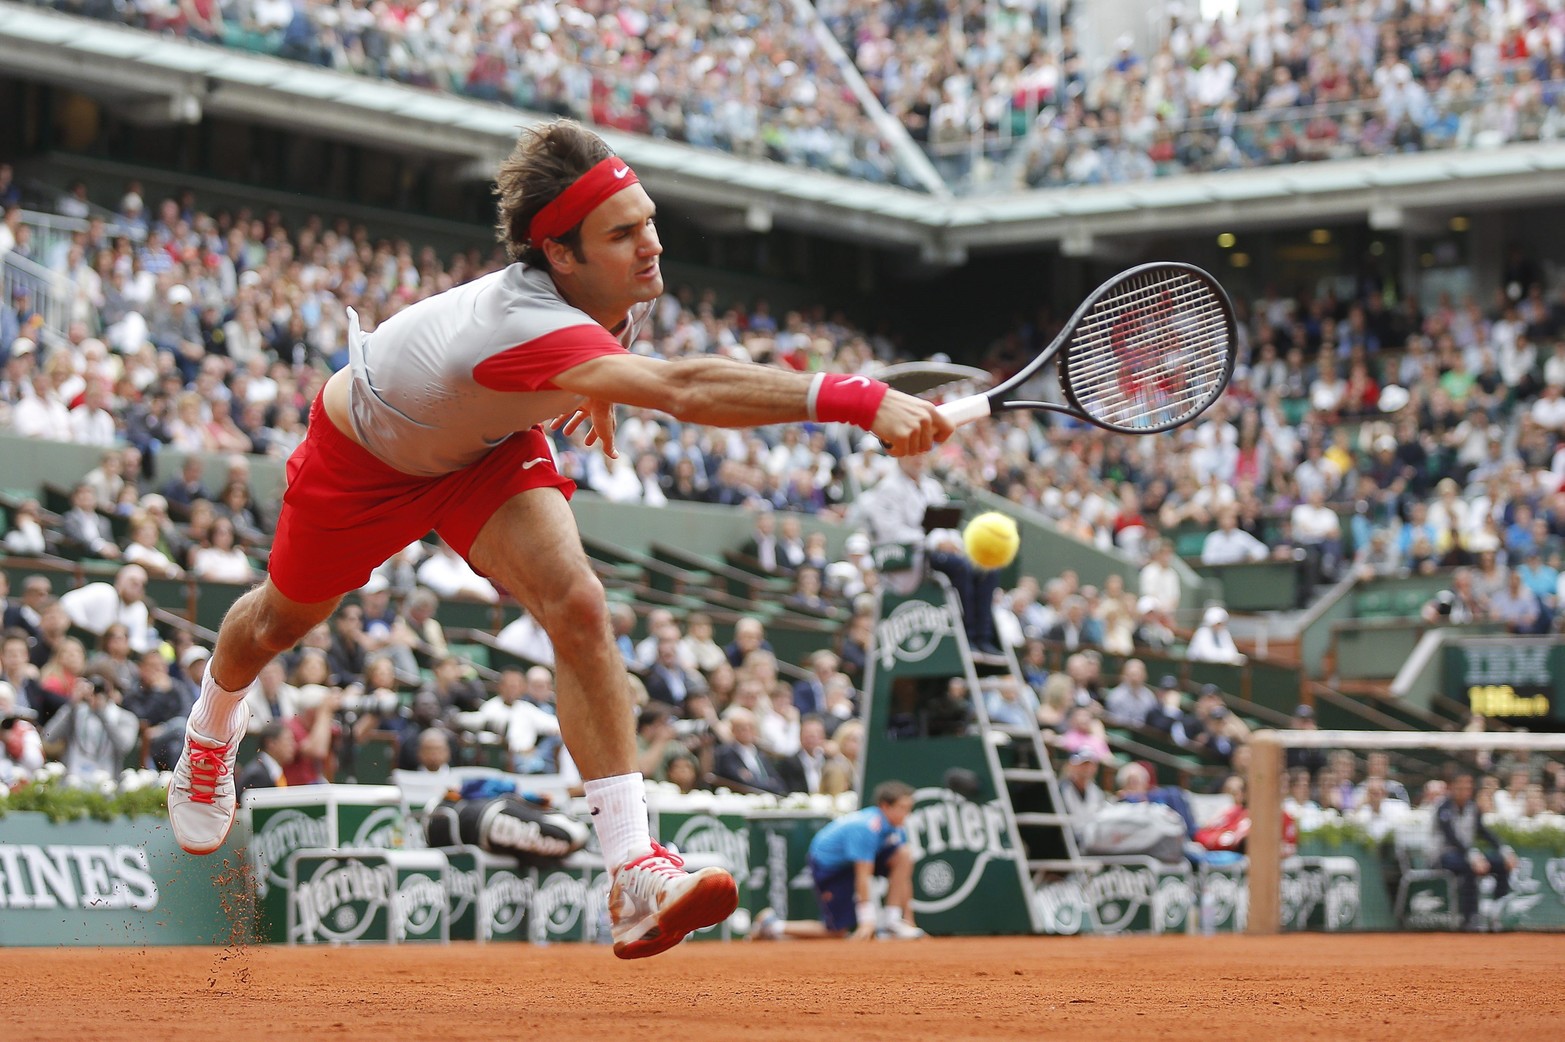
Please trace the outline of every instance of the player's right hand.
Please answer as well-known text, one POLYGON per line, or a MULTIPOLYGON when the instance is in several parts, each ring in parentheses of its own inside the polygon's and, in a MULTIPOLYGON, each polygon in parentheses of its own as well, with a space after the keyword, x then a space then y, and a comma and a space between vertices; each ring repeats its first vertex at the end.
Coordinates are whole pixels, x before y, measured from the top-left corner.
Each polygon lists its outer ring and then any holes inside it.
POLYGON ((934 404, 896 390, 890 390, 880 404, 871 430, 886 446, 888 453, 893 456, 917 455, 930 451, 934 445, 945 441, 954 431, 952 424, 940 414, 934 404))

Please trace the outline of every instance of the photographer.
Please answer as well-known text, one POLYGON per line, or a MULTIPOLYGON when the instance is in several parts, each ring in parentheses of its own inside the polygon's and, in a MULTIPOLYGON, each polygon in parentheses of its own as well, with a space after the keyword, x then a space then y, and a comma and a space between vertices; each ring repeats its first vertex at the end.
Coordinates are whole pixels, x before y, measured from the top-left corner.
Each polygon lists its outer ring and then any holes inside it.
POLYGON ((121 708, 119 693, 110 678, 101 674, 77 677, 70 693, 70 705, 56 714, 43 733, 44 751, 65 764, 68 774, 80 777, 100 771, 117 777, 127 755, 133 750, 139 737, 140 722, 135 715, 121 708))

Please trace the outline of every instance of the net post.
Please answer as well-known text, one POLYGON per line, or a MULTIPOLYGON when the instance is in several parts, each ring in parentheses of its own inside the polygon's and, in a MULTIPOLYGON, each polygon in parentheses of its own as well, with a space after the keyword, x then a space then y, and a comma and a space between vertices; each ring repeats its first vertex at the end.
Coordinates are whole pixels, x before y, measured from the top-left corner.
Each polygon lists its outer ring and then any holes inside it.
POLYGON ((1246 932, 1252 935, 1274 935, 1280 931, 1280 907, 1282 831, 1281 784, 1284 756, 1282 738, 1276 731, 1262 730, 1251 736, 1251 763, 1246 787, 1251 826, 1247 844, 1249 901, 1246 932))

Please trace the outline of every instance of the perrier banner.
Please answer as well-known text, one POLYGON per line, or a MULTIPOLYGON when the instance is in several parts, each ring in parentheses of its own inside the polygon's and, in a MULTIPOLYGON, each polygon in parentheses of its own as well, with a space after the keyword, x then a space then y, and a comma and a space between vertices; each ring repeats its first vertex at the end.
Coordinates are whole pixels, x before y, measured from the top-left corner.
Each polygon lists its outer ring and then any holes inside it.
POLYGON ((943 587, 927 581, 907 597, 884 594, 871 646, 866 681, 868 699, 863 791, 867 803, 876 785, 891 778, 905 782, 915 789, 915 807, 905 826, 915 858, 913 908, 918 924, 935 934, 993 935, 1031 933, 1033 928, 1020 877, 1022 854, 996 798, 994 780, 980 735, 913 736, 901 722, 917 715, 918 692, 936 690, 946 679, 970 676, 957 633, 960 615, 943 587), (977 802, 944 787, 945 773, 952 768, 965 768, 978 776, 981 786, 977 802))

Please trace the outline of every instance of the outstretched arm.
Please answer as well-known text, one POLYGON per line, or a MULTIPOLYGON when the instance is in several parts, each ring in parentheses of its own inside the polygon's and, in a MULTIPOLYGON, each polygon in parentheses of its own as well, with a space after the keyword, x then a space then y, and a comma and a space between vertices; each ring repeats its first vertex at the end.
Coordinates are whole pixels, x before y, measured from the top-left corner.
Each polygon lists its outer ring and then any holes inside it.
MULTIPOLYGON (((554 377, 553 383, 561 389, 591 398, 664 411, 683 421, 718 427, 750 427, 810 420, 808 399, 813 376, 718 358, 702 358, 662 361, 629 354, 609 355, 586 361, 554 377)), ((932 404, 891 389, 885 396, 867 429, 878 436, 895 456, 923 453, 950 435, 953 429, 932 404)))

